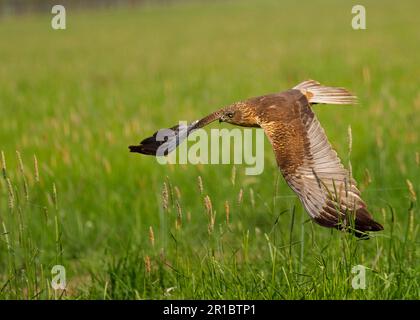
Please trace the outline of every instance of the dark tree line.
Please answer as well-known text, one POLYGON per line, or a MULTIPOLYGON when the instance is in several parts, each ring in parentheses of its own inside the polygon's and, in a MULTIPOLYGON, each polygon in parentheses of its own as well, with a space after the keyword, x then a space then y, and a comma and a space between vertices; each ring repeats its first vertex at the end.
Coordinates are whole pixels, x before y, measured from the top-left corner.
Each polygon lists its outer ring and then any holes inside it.
POLYGON ((33 12, 47 12, 51 10, 52 6, 57 4, 64 5, 68 9, 100 8, 104 8, 118 6, 134 6, 146 3, 166 3, 175 1, 173 0, 0 0, 0 15, 19 14, 33 12))

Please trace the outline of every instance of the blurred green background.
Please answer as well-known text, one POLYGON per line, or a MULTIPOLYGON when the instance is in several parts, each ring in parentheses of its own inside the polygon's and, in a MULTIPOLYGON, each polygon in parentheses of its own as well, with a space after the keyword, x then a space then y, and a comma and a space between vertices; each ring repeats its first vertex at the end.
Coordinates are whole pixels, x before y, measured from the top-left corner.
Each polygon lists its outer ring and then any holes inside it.
POLYGON ((419 154, 420 119, 419 62, 420 24, 417 13, 420 8, 418 1, 358 1, 366 7, 367 30, 353 30, 351 25, 353 1, 233 1, 148 3, 140 5, 90 8, 67 6, 67 30, 52 30, 50 10, 20 14, 1 14, 0 25, 0 145, 6 164, 0 184, 0 298, 261 298, 266 299, 419 298, 418 232, 419 154), (180 120, 195 120, 223 106, 248 97, 285 90, 308 78, 330 85, 346 87, 359 96, 360 104, 356 106, 316 106, 315 110, 331 142, 346 166, 351 161, 354 176, 372 213, 386 229, 368 241, 357 241, 342 233, 322 228, 309 221, 298 200, 280 177, 269 142, 265 140, 265 170, 259 177, 244 176, 244 166, 216 165, 159 165, 154 158, 128 153, 127 146, 138 142, 160 128, 174 125, 180 120), (50 287, 51 269, 56 263, 66 266, 68 287, 66 291, 54 292, 50 287), (353 290, 351 286, 351 267, 358 263, 369 267, 367 290, 353 290), (348 156, 348 126, 352 128, 353 152, 348 156), (204 203, 207 194, 212 204, 209 214, 204 203), (230 209, 230 222, 225 221, 226 200, 230 209), (202 194, 197 185, 199 175, 205 187, 202 194), (163 208, 166 189, 168 193, 168 209, 163 208), (34 154, 38 165, 39 180, 35 171, 34 154), (23 166, 19 164, 16 149, 21 154, 23 166), (215 218, 213 232, 207 226, 215 218))

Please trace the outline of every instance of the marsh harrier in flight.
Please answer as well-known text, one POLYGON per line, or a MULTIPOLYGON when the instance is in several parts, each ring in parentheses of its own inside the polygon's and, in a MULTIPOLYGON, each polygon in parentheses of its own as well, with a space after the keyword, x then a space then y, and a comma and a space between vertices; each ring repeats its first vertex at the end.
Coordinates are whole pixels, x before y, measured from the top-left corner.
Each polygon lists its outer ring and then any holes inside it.
POLYGON ((287 91, 252 98, 234 103, 190 124, 184 128, 177 126, 168 129, 172 134, 163 139, 159 139, 159 130, 151 137, 145 139, 138 145, 129 147, 130 151, 150 155, 165 155, 174 150, 192 131, 203 127, 216 120, 244 127, 261 127, 264 131, 273 148, 278 165, 282 174, 290 187, 299 197, 306 211, 315 222, 325 227, 349 230, 359 237, 367 237, 366 232, 383 230, 382 225, 375 221, 368 211, 354 180, 345 168, 328 141, 325 133, 312 109, 312 104, 350 104, 357 103, 357 98, 345 89, 325 86, 313 80, 308 80, 287 91), (164 153, 160 154, 161 146, 165 146, 164 153))

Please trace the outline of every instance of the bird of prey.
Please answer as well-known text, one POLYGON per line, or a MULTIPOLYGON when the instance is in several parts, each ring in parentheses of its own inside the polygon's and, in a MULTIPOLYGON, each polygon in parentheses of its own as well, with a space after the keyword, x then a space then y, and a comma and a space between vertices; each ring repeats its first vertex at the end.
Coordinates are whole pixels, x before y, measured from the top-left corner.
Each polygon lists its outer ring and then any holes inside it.
POLYGON ((139 145, 129 146, 130 151, 148 155, 165 155, 174 150, 192 131, 203 127, 216 120, 244 127, 259 127, 263 129, 273 148, 278 166, 290 188, 297 194, 310 217, 321 226, 349 231, 361 238, 368 238, 367 232, 384 230, 382 225, 375 221, 368 211, 354 180, 347 169, 343 165, 327 139, 326 135, 312 109, 312 104, 350 104, 357 103, 357 98, 344 88, 324 86, 313 80, 307 80, 284 92, 269 94, 237 102, 220 109, 200 120, 194 121, 183 129, 179 125, 169 129, 173 134, 163 140, 158 138, 159 131, 152 136, 141 141, 139 145), (164 154, 159 154, 159 148, 165 144, 164 154))

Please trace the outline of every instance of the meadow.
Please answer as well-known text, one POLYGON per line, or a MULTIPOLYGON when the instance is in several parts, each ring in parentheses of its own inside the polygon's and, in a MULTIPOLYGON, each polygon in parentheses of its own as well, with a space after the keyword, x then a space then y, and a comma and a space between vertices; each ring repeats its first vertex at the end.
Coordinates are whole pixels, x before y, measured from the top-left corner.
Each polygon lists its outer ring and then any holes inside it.
MULTIPOLYGON (((358 1, 367 8, 367 30, 351 29, 351 1, 246 1, 186 2, 107 10, 67 11, 67 30, 54 30, 50 27, 51 13, 1 17, 0 22, 0 147, 1 155, 0 206, 0 299, 418 299, 420 295, 419 233, 420 155, 420 78, 418 1, 358 1), (350 165, 370 211, 385 229, 362 241, 349 234, 320 227, 312 222, 278 171, 269 141, 265 140, 265 169, 260 176, 246 176, 242 165, 159 165, 154 158, 129 153, 127 146, 138 142, 160 128, 175 125, 180 120, 196 120, 220 107, 245 98, 285 90, 308 78, 330 85, 346 87, 359 96, 360 104, 353 106, 315 106, 315 112, 346 167, 350 165), (65 290, 52 290, 53 265, 65 266, 67 286, 65 290), (357 265, 366 266, 366 288, 357 290, 352 288, 352 268, 357 265), (352 148, 348 148, 350 127, 352 148)), ((214 123, 209 128, 226 127, 230 125, 214 123)))

